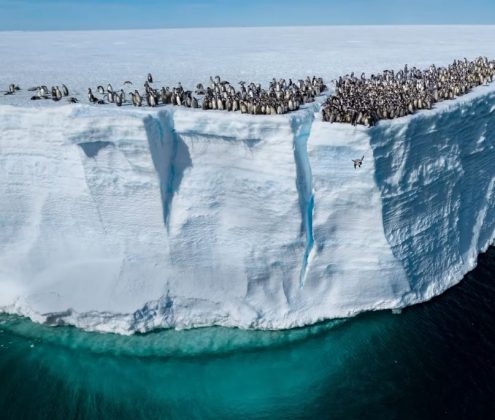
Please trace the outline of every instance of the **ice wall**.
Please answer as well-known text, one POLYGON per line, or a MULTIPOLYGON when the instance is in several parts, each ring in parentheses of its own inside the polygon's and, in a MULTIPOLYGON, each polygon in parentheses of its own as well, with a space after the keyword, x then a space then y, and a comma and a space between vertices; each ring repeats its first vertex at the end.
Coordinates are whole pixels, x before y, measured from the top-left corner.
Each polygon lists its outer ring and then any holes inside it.
POLYGON ((248 328, 285 328, 376 309, 397 308, 431 298, 460 280, 475 264, 477 255, 493 241, 495 217, 493 155, 495 102, 494 88, 484 88, 430 111, 378 125, 371 129, 320 122, 316 105, 287 116, 260 117, 168 107, 155 111, 100 108, 79 105, 37 110, 3 106, 0 115, 0 309, 23 314, 41 322, 73 324, 88 329, 126 333, 160 327, 186 327, 215 324, 248 328), (362 168, 354 169, 351 160, 365 155, 362 168))

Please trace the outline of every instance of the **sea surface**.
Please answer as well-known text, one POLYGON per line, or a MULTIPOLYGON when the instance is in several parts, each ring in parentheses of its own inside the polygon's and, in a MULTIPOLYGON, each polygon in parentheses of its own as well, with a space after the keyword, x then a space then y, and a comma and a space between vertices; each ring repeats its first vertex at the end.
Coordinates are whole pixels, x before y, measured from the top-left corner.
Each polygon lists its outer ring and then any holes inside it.
POLYGON ((180 331, 166 330, 131 337, 83 332, 71 327, 51 327, 39 325, 20 317, 0 315, 0 419, 246 419, 250 418, 265 419, 309 418, 322 419, 495 419, 495 248, 490 248, 487 253, 480 256, 477 268, 458 285, 429 302, 411 307, 396 315, 388 311, 364 314, 350 320, 329 322, 302 329, 268 332, 213 328, 180 331))

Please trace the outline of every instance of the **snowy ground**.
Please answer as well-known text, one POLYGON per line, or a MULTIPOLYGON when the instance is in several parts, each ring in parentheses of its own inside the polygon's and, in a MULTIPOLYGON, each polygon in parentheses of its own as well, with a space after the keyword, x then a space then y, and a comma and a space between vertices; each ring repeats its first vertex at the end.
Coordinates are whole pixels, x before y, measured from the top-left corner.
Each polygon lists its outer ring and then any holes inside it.
MULTIPOLYGON (((117 89, 126 79, 135 82, 141 88, 147 73, 152 72, 158 85, 175 86, 180 80, 185 87, 193 88, 198 82, 208 82, 210 75, 219 75, 233 83, 243 80, 266 83, 274 77, 304 78, 308 75, 320 75, 328 81, 349 72, 376 72, 388 68, 401 68, 405 64, 427 67, 431 64, 447 64, 457 58, 474 58, 479 55, 495 56, 495 26, 429 27, 349 27, 182 29, 135 31, 51 32, 0 32, 0 89, 6 89, 10 83, 16 83, 25 88, 42 84, 50 86, 65 83, 71 91, 83 95, 85 102, 87 88, 110 82, 117 89)), ((37 106, 56 105, 45 101, 29 101, 27 94, 14 98, 0 96, 0 104, 17 104, 25 106, 37 106)))
MULTIPOLYGON (((71 323, 88 329, 126 333, 158 327, 186 327, 215 324, 256 328, 286 328, 375 309, 396 308, 431 298, 460 280, 476 263, 476 255, 494 239, 495 209, 493 158, 495 95, 493 86, 479 88, 459 100, 441 103, 432 111, 380 124, 372 129, 320 122, 317 103, 290 115, 265 117, 166 106, 155 110, 28 101, 25 93, 0 98, 0 309, 27 315, 38 321, 71 323), (366 155, 362 169, 354 170, 351 160, 366 155)), ((84 93, 88 85, 142 79, 150 70, 161 85, 181 83, 191 86, 217 73, 230 80, 268 81, 272 76, 297 78, 315 74, 331 79, 349 71, 375 71, 409 65, 445 64, 458 57, 495 56, 495 48, 490 44, 495 28, 471 27, 350 28, 280 28, 64 33, 3 33, 0 37, 0 53, 11 58, 0 63, 0 85, 65 84, 84 93), (324 38, 331 46, 320 51, 324 38)))

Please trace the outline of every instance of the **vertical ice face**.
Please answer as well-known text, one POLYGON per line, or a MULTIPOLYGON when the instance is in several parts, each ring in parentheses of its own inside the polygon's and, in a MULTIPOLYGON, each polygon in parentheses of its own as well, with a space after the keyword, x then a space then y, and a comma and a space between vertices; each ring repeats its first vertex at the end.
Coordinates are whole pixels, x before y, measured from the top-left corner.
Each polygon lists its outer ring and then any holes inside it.
POLYGON ((494 166, 495 96, 492 88, 481 88, 462 99, 439 105, 435 110, 384 123, 372 129, 320 122, 311 108, 283 116, 254 116, 166 107, 156 111, 95 108, 82 106, 39 109, 0 107, 0 269, 0 308, 42 321, 71 323, 88 329, 126 333, 160 327, 185 327, 216 324, 257 328, 285 328, 374 309, 395 308, 425 300, 457 282, 475 263, 477 254, 492 242, 495 228, 494 166), (363 167, 354 170, 352 160, 364 156, 363 167))
POLYGON ((317 120, 313 125, 312 131, 308 143, 308 152, 313 178, 314 202, 313 228, 314 236, 314 248, 303 293, 308 307, 315 303, 323 313, 329 313, 338 308, 342 314, 353 313, 356 307, 388 307, 398 305, 402 295, 408 292, 410 288, 402 266, 393 255, 384 234, 382 219, 380 191, 375 182, 375 168, 373 154, 369 143, 368 128, 345 125, 332 125, 317 120), (364 154, 363 167, 355 169, 352 160, 361 158, 364 154))
POLYGON ((242 323, 246 316, 255 320, 274 310, 286 312, 297 295, 301 273, 305 264, 305 252, 311 242, 311 223, 307 216, 311 193, 311 174, 306 155, 306 145, 314 113, 309 109, 293 116, 280 118, 252 117, 221 113, 214 115, 210 113, 176 110, 166 110, 145 119, 153 163, 160 179, 169 253, 168 260, 175 274, 167 279, 167 286, 175 294, 192 300, 216 302, 225 311, 217 316, 233 318, 242 323))
POLYGON ((376 182, 382 196, 383 222, 387 239, 395 256, 403 266, 414 293, 413 299, 424 299, 439 293, 459 281, 466 272, 474 268, 479 252, 485 250, 493 240, 495 225, 494 165, 495 153, 495 95, 490 92, 485 95, 444 103, 442 108, 429 113, 422 113, 408 119, 385 123, 370 132, 370 141, 376 166, 376 182))

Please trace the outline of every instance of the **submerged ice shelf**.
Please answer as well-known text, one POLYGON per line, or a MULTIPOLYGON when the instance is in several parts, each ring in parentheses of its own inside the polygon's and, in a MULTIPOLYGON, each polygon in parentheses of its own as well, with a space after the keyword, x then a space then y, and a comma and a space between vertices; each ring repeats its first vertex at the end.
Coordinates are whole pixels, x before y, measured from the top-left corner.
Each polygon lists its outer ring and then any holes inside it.
POLYGON ((0 106, 0 196, 0 309, 26 315, 39 322, 66 323, 93 330, 129 333, 160 327, 188 327, 214 324, 247 328, 289 328, 329 318, 350 316, 366 310, 399 308, 431 298, 459 281, 476 263, 476 256, 493 241, 495 229, 495 199, 494 192, 495 88, 485 86, 458 100, 442 103, 433 110, 391 121, 385 121, 371 129, 321 122, 316 105, 290 115, 266 117, 165 107, 154 111, 97 108, 82 105, 43 109, 0 106), (364 155, 364 165, 355 171, 351 160, 364 155))

